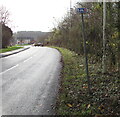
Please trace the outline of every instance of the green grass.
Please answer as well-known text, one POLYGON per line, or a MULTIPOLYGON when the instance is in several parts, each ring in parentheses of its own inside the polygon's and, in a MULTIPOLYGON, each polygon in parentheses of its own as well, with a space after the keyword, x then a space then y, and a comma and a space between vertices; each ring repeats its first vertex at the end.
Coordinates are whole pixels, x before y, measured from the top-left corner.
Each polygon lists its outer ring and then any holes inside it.
POLYGON ((20 45, 22 44, 16 44, 16 46, 23 46, 32 45, 30 44, 26 44, 20 45))
POLYGON ((99 63, 93 64, 89 64, 90 79, 91 83, 91 88, 92 94, 90 95, 88 94, 87 81, 85 75, 86 77, 84 70, 84 60, 83 56, 78 56, 76 53, 63 48, 55 47, 53 47, 57 49, 61 52, 63 59, 63 67, 64 65, 61 75, 62 79, 61 83, 61 87, 59 93, 56 110, 57 111, 57 115, 76 115, 80 116, 93 115, 104 115, 108 114, 112 115, 113 114, 115 115, 120 114, 119 107, 120 106, 119 103, 120 96, 119 91, 119 85, 120 81, 116 73, 111 75, 109 74, 104 75, 100 73, 99 72, 101 68, 99 63))
POLYGON ((16 46, 11 46, 13 47, 3 48, 5 49, 0 49, 0 53, 2 53, 15 50, 22 48, 24 47, 16 46))

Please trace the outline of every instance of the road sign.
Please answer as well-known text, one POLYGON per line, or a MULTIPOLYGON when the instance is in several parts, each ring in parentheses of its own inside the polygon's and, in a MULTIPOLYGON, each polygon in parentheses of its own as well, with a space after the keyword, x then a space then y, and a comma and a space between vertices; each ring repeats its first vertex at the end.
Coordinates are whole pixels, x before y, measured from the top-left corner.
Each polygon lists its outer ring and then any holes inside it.
POLYGON ((87 12, 87 8, 77 8, 77 12, 82 13, 86 13, 87 12))

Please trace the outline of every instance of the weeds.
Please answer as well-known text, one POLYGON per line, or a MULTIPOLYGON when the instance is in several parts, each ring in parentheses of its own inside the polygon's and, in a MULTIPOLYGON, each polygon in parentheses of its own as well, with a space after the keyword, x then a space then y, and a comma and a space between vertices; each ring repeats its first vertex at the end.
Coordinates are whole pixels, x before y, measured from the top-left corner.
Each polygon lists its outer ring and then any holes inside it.
POLYGON ((57 48, 61 53, 63 57, 64 67, 62 73, 63 78, 59 96, 58 99, 56 110, 57 110, 57 115, 80 115, 82 116, 91 115, 95 116, 96 114, 96 117, 101 115, 101 117, 104 115, 120 115, 120 109, 119 111, 120 105, 120 88, 119 86, 120 80, 117 73, 111 74, 113 75, 107 74, 104 75, 99 72, 101 68, 99 63, 95 64, 89 64, 89 68, 91 85, 92 95, 88 95, 88 91, 87 80, 85 76, 84 67, 84 60, 83 56, 79 56, 75 53, 63 48, 58 48, 57 46, 57 48))

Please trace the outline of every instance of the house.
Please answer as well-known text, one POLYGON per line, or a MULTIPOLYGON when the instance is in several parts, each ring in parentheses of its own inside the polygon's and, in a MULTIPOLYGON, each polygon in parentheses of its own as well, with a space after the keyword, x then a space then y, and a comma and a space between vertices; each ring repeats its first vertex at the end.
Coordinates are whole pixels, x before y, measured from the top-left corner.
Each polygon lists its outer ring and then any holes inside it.
POLYGON ((30 37, 17 37, 16 39, 16 43, 20 45, 29 44, 35 43, 34 42, 34 38, 30 37))
POLYGON ((43 37, 47 36, 45 35, 49 33, 48 32, 34 31, 20 31, 14 34, 14 35, 16 42, 16 44, 21 44, 19 45, 28 44, 32 44, 36 42, 41 42, 42 41, 43 42, 44 41, 43 37))

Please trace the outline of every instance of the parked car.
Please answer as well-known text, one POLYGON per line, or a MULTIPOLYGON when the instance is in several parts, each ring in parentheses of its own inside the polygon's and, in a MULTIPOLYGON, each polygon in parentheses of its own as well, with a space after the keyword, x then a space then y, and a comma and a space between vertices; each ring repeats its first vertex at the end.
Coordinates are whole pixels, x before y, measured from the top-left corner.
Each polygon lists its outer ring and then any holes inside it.
POLYGON ((43 43, 34 43, 36 44, 32 44, 35 46, 44 46, 43 43))

